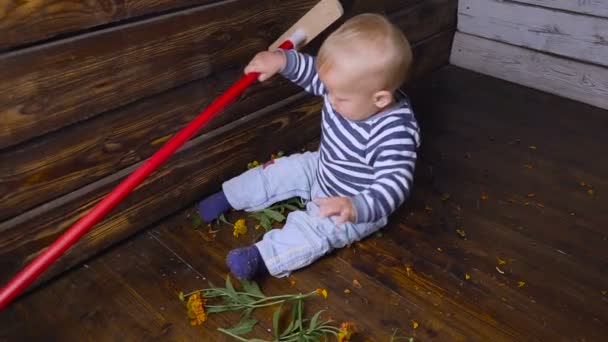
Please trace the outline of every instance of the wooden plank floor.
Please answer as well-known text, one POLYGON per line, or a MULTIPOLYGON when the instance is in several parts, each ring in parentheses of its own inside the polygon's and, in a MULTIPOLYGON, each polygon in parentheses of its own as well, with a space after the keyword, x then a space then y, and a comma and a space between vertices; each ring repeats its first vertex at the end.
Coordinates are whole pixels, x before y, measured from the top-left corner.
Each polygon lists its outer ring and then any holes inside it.
MULTIPOLYGON (((394 328, 420 341, 608 341, 608 204, 608 160, 604 150, 608 143, 608 112, 450 66, 442 69, 410 89, 423 131, 423 146, 412 198, 392 217, 390 225, 378 234, 333 253, 286 279, 267 278, 259 281, 266 294, 308 292, 320 286, 329 290, 328 299, 314 298, 306 303, 312 312, 322 308, 335 320, 355 320, 360 332, 355 341, 389 341, 394 328)), ((200 327, 190 327, 177 293, 207 286, 207 280, 219 285, 228 273, 223 261, 228 250, 252 242, 260 232, 251 229, 247 236, 235 239, 226 225, 213 235, 205 228, 193 229, 193 207, 166 220, 21 299, 0 315, 0 341, 48 341, 183 340, 230 341, 215 328, 229 326, 239 319, 233 314, 215 314, 200 327)), ((261 320, 253 335, 270 339, 271 310, 256 313, 261 320)), ((235 212, 228 215, 231 221, 246 214, 235 212)))

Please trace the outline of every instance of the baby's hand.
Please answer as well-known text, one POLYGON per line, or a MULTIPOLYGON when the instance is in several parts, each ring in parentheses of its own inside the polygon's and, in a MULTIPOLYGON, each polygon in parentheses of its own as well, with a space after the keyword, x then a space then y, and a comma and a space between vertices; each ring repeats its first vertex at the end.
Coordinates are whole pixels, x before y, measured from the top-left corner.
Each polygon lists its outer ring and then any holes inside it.
POLYGON ((244 71, 246 74, 256 72, 260 73, 258 80, 262 82, 268 79, 284 68, 286 62, 284 53, 280 51, 271 52, 267 51, 264 51, 257 54, 249 63, 246 67, 244 71))
POLYGON ((356 216, 356 212, 354 206, 349 198, 345 197, 331 197, 327 198, 320 198, 313 200, 320 208, 319 212, 319 216, 323 217, 334 216, 339 216, 336 221, 336 224, 339 225, 345 223, 349 221, 354 222, 356 216))

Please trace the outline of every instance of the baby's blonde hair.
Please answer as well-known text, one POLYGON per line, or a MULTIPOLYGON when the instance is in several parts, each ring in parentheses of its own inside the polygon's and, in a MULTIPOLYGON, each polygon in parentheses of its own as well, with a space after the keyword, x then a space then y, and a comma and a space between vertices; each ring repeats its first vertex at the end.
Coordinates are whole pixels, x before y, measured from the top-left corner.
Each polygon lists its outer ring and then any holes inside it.
POLYGON ((341 58, 355 59, 360 58, 365 58, 364 62, 380 77, 380 86, 387 90, 393 91, 401 86, 409 76, 409 71, 413 60, 411 48, 409 42, 403 33, 385 17, 379 14, 367 13, 358 15, 346 21, 323 42, 317 57, 317 66, 319 73, 328 68, 341 58))

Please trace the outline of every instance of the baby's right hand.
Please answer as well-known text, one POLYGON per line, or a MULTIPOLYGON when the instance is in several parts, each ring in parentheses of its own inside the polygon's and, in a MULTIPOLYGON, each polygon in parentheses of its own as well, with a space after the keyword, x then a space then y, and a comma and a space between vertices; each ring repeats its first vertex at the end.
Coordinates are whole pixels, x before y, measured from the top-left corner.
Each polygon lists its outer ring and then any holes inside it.
POLYGON ((244 71, 246 74, 256 72, 260 73, 258 80, 262 82, 268 79, 277 73, 282 70, 285 65, 285 54, 281 51, 276 51, 272 52, 268 51, 264 51, 257 54, 249 63, 246 67, 244 71))

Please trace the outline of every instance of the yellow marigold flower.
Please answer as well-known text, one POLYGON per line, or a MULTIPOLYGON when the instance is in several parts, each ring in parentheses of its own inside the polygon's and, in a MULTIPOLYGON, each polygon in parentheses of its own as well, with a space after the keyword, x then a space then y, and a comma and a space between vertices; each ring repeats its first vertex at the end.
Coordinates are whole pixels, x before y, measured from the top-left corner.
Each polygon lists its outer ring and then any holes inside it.
POLYGON ((197 292, 189 297, 186 305, 187 309, 187 314, 191 325, 199 325, 207 320, 207 314, 204 309, 204 305, 206 304, 206 300, 201 298, 200 293, 201 292, 197 292))
POLYGON ((328 293, 326 289, 318 288, 317 290, 316 288, 316 293, 321 296, 322 296, 326 299, 328 295, 328 293))
POLYGON ((273 160, 281 157, 285 154, 284 153, 283 151, 278 151, 276 154, 274 153, 271 154, 271 160, 273 160))
POLYGON ((340 327, 338 338, 338 342, 342 342, 349 341, 352 337, 352 335, 356 332, 356 328, 353 322, 343 322, 340 327))
POLYGON ((236 221, 234 225, 233 236, 237 238, 241 235, 243 235, 247 234, 248 230, 244 219, 240 219, 236 221))
POLYGON ((250 169, 254 168, 260 165, 260 163, 256 160, 253 161, 249 163, 248 162, 247 168, 250 169))

